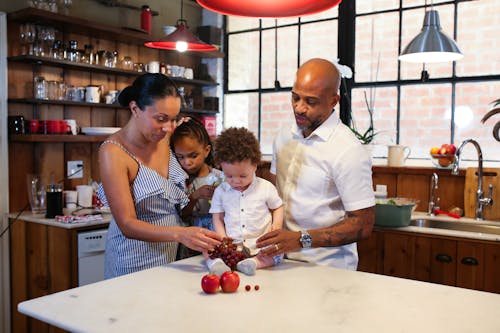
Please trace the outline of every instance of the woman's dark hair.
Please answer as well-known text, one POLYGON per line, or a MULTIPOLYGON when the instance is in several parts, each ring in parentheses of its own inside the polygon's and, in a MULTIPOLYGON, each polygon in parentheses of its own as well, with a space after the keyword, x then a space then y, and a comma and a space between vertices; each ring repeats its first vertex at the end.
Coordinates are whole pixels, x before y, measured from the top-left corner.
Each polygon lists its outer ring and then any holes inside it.
POLYGON ((131 101, 135 101, 140 109, 142 109, 153 104, 154 100, 169 96, 180 97, 177 91, 177 87, 173 81, 165 75, 157 73, 146 73, 136 78, 131 86, 128 86, 121 91, 118 97, 119 104, 124 107, 128 107, 131 101))
POLYGON ((231 127, 223 131, 215 140, 214 153, 214 159, 218 166, 222 163, 230 163, 241 162, 249 159, 252 164, 257 165, 261 162, 261 154, 259 142, 253 133, 247 129, 242 127, 240 128, 231 127))
POLYGON ((187 121, 183 121, 180 125, 176 127, 170 139, 171 148, 175 151, 174 146, 175 142, 184 137, 188 137, 192 138, 196 140, 200 143, 204 145, 209 145, 211 148, 209 153, 205 159, 205 163, 212 167, 215 167, 212 152, 213 148, 211 140, 207 131, 202 123, 198 120, 194 118, 191 118, 187 121))

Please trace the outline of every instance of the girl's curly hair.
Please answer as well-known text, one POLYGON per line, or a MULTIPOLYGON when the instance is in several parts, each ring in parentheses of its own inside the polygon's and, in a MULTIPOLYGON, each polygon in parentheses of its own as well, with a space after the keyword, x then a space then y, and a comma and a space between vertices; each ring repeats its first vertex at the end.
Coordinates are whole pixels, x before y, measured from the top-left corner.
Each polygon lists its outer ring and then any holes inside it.
POLYGON ((259 142, 253 133, 244 127, 238 128, 232 127, 225 130, 216 138, 214 146, 214 158, 217 165, 219 165, 224 162, 229 163, 240 162, 246 160, 250 160, 252 164, 257 165, 261 162, 261 154, 259 142))

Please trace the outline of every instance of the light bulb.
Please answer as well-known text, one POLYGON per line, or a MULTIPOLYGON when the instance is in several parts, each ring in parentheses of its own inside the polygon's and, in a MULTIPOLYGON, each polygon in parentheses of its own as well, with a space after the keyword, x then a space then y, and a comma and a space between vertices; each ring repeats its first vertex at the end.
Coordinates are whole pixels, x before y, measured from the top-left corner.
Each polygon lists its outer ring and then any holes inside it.
POLYGON ((176 50, 180 52, 182 52, 186 51, 188 47, 187 42, 183 41, 177 41, 176 44, 176 50))

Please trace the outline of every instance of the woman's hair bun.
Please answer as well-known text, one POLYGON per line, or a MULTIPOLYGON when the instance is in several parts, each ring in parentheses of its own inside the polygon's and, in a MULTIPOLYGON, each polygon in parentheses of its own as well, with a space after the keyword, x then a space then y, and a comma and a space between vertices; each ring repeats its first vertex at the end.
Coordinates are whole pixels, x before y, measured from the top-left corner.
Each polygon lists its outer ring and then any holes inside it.
POLYGON ((123 107, 128 107, 130 102, 135 99, 134 95, 134 90, 133 86, 128 86, 122 90, 121 91, 118 96, 118 100, 119 104, 123 107))

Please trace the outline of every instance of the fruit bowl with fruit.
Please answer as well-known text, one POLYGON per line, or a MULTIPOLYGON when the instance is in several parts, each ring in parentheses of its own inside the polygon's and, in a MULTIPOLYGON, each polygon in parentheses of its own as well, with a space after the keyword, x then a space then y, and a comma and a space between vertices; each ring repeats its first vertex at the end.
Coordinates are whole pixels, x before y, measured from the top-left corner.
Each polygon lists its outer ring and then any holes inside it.
POLYGON ((450 169, 455 159, 456 146, 452 144, 443 144, 440 148, 436 147, 431 148, 430 153, 432 162, 437 168, 441 168, 450 169))

